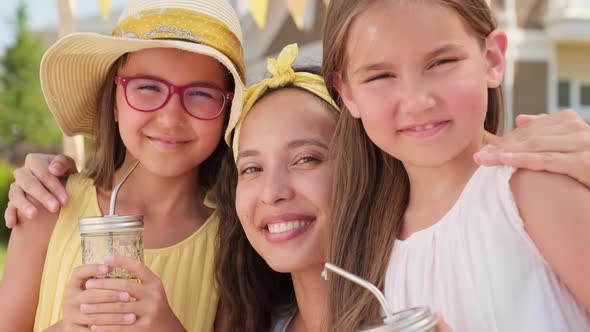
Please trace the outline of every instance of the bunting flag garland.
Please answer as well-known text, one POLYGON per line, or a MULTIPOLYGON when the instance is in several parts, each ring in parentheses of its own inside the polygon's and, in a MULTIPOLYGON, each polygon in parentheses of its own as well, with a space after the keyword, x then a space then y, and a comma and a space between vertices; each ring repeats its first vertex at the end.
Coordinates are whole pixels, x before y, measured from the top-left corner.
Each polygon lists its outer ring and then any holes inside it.
MULTIPOLYGON (((315 5, 315 1, 321 1, 319 0, 310 1, 306 0, 285 0, 288 9, 297 27, 301 30, 305 28, 305 19, 307 6, 315 5)), ((264 29, 266 26, 268 12, 269 0, 248 0, 248 4, 249 10, 254 19, 255 22, 259 29, 264 29)), ((331 0, 323 0, 324 5, 328 6, 331 0)))
POLYGON ((264 29, 266 25, 268 6, 268 0, 248 0, 249 9, 253 17, 255 22, 259 29, 264 29))
MULTIPOLYGON (((251 14, 256 24, 260 29, 264 29, 266 26, 268 12, 269 0, 248 0, 248 6, 251 14)), ((308 0, 285 0, 290 13, 296 25, 300 30, 304 28, 305 22, 306 7, 308 4, 308 0)), ((107 20, 110 15, 112 7, 112 0, 97 0, 98 5, 103 19, 107 20)), ((323 0, 324 4, 328 7, 330 0, 323 0)))
POLYGON ((108 20, 108 18, 109 18, 112 6, 112 0, 98 0, 98 5, 100 9, 101 15, 104 20, 108 20))
POLYGON ((304 28, 305 20, 305 16, 306 6, 307 0, 286 0, 287 6, 296 25, 299 30, 301 30, 304 28))

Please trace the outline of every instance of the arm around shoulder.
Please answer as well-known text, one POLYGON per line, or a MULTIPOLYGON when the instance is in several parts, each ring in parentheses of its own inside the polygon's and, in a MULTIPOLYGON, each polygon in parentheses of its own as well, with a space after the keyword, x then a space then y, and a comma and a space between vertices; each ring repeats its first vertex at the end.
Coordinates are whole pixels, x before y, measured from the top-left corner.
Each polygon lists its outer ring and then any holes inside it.
POLYGON ((13 228, 8 246, 4 274, 0 286, 0 325, 3 331, 32 331, 37 307, 40 285, 49 241, 59 213, 51 213, 38 204, 39 216, 31 220, 25 220, 13 228))
POLYGON ((590 251, 590 189, 568 176, 543 172, 519 170, 514 175, 511 181, 511 185, 515 200, 523 220, 526 230, 547 262, 576 298, 578 302, 590 313, 590 260, 586 257, 590 251))

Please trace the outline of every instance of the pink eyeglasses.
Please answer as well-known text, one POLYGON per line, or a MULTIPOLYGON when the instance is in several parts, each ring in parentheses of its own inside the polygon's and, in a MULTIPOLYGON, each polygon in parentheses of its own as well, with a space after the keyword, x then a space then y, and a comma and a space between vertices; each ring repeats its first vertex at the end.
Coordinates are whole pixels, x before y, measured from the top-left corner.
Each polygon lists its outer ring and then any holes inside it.
POLYGON ((163 80, 151 77, 127 77, 115 76, 115 84, 122 85, 127 104, 132 108, 138 111, 145 112, 153 112, 158 110, 165 106, 174 94, 178 94, 181 98, 182 104, 186 112, 193 117, 202 120, 211 120, 220 116, 223 112, 226 106, 233 98, 233 93, 225 91, 213 86, 205 84, 194 84, 180 87, 167 82, 163 80))

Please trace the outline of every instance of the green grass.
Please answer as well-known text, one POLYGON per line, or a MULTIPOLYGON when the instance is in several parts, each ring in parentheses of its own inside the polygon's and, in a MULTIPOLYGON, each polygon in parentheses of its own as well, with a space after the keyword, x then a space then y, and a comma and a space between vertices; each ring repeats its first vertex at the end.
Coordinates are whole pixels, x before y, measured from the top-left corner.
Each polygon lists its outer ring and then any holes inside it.
POLYGON ((0 280, 2 280, 3 273, 4 269, 4 263, 6 252, 6 248, 4 243, 2 242, 0 242, 0 280))

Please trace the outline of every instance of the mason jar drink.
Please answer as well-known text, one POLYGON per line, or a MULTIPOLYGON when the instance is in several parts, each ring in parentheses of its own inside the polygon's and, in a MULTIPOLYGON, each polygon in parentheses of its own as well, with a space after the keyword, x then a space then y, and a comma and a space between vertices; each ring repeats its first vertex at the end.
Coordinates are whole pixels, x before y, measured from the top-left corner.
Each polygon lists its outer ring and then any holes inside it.
POLYGON ((325 265, 325 269, 322 275, 328 281, 328 270, 364 288, 372 293, 379 302, 385 315, 384 319, 376 323, 362 326, 357 332, 435 332, 437 323, 435 316, 431 312, 427 306, 413 308, 397 312, 393 312, 389 303, 381 291, 373 284, 362 278, 331 263, 327 262, 325 265))
POLYGON ((418 307, 405 310, 395 313, 384 321, 381 321, 376 324, 372 324, 361 327, 358 331, 361 332, 435 332, 437 322, 435 317, 427 307, 418 307))
MULTIPOLYGON (((82 251, 82 264, 104 264, 104 260, 106 256, 127 256, 143 262, 143 231, 144 227, 143 220, 143 216, 125 216, 109 215, 111 216, 82 218, 79 219, 82 251)), ((120 268, 114 268, 107 274, 107 278, 137 279, 134 275, 120 268)))

